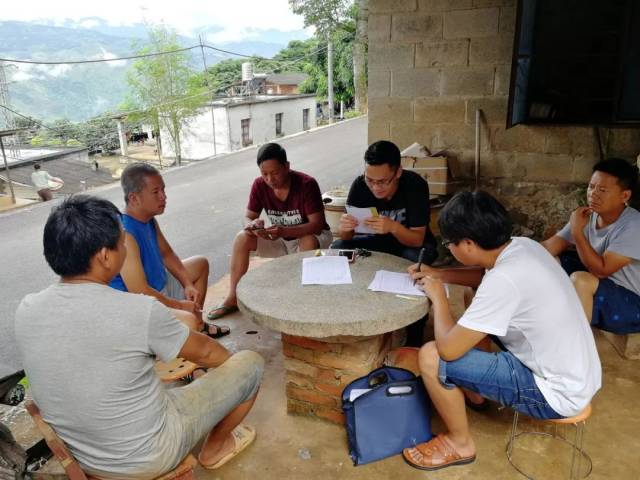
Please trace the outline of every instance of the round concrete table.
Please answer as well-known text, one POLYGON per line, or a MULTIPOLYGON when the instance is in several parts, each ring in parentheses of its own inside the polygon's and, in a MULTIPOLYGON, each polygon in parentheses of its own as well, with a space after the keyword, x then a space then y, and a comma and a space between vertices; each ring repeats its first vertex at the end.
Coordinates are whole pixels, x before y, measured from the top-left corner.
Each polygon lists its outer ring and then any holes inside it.
POLYGON ((335 422, 342 422, 340 393, 346 384, 380 366, 391 346, 391 332, 417 321, 428 312, 428 301, 426 297, 397 298, 394 294, 367 290, 378 269, 405 273, 411 262, 391 255, 373 251, 370 257, 359 257, 350 266, 353 284, 343 285, 301 285, 302 258, 314 256, 315 251, 309 251, 277 258, 247 272, 239 283, 237 290, 238 304, 241 311, 254 319, 260 325, 281 332, 287 379, 287 403, 289 412, 316 416, 335 422))

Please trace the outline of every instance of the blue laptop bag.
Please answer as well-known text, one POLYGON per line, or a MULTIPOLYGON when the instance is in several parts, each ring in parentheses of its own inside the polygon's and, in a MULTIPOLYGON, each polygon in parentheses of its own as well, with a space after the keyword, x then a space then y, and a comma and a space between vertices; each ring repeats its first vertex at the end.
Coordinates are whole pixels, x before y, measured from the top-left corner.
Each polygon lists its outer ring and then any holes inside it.
POLYGON ((403 449, 430 440, 432 436, 430 421, 430 403, 421 379, 406 369, 384 366, 373 371, 368 375, 355 380, 346 386, 342 394, 342 405, 345 415, 350 457, 355 465, 362 465, 401 453, 403 449), (354 389, 370 390, 351 401, 350 396, 354 389))

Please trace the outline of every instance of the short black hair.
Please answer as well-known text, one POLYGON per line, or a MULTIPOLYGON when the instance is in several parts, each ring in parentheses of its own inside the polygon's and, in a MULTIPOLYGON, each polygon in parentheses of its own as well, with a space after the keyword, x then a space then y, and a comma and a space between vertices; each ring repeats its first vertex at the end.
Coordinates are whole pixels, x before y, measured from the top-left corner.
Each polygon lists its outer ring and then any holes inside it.
POLYGON ((121 174, 121 184, 124 194, 125 204, 128 204, 129 199, 128 198, 130 193, 140 193, 143 189, 145 185, 145 178, 148 176, 161 175, 159 170, 153 166, 149 164, 139 162, 128 165, 121 174))
POLYGON ((257 161, 258 167, 262 162, 270 160, 277 160, 280 164, 285 165, 288 163, 286 152, 284 148, 280 145, 276 143, 265 143, 259 150, 257 156, 257 161))
POLYGON ((34 163, 33 167, 34 167, 35 170, 39 170, 41 167, 42 166, 38 163, 34 163))
POLYGON ((510 239, 512 231, 512 222, 505 207, 496 199, 488 193, 481 191, 472 192, 466 191, 457 194, 445 205, 440 214, 438 223, 442 237, 448 241, 456 244, 465 239, 471 240, 485 250, 491 250, 502 246, 510 239))
POLYGON ((624 190, 630 190, 634 193, 637 188, 638 182, 638 167, 621 158, 610 158, 594 164, 593 172, 600 171, 616 177, 620 186, 624 190))
POLYGON ((394 143, 385 140, 381 140, 370 145, 365 152, 364 157, 365 162, 369 165, 379 165, 388 164, 392 167, 397 167, 400 165, 401 157, 399 148, 394 143))
POLYGON ((90 261, 97 252, 104 247, 112 250, 116 249, 121 233, 120 213, 117 207, 110 201, 93 196, 85 195, 72 195, 58 206, 52 209, 44 228, 43 244, 46 261, 55 273, 63 277, 80 275, 88 272, 90 267, 90 261))

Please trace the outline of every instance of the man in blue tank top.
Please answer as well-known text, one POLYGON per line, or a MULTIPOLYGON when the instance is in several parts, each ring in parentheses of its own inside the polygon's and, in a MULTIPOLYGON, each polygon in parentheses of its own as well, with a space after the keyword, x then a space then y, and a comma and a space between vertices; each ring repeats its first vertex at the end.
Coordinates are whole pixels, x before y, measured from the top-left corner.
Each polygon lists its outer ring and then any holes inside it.
MULTIPOLYGON (((164 236, 155 218, 164 212, 167 198, 163 179, 159 171, 153 166, 142 163, 135 163, 126 167, 121 176, 121 183, 125 198, 125 212, 122 216, 122 223, 126 232, 125 241, 128 253, 120 273, 109 284, 119 290, 145 294, 154 297, 173 311, 174 315, 192 329, 199 331, 203 328, 201 309, 206 293, 209 271, 209 262, 204 256, 195 256, 182 260, 177 256, 164 236)), ((229 333, 228 329, 211 325, 206 328, 208 335, 216 337, 229 333)))

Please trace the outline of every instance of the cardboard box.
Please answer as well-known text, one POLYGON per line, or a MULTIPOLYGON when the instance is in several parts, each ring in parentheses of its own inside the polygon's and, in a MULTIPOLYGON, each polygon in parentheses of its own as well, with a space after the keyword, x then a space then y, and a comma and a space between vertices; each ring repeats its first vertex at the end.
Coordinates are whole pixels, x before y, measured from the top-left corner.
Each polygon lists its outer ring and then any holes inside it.
POLYGON ((411 157, 402 157, 401 162, 404 169, 416 172, 428 182, 429 188, 431 194, 448 194, 449 187, 448 186, 451 181, 448 168, 447 157, 442 156, 436 157, 419 158, 411 157))

